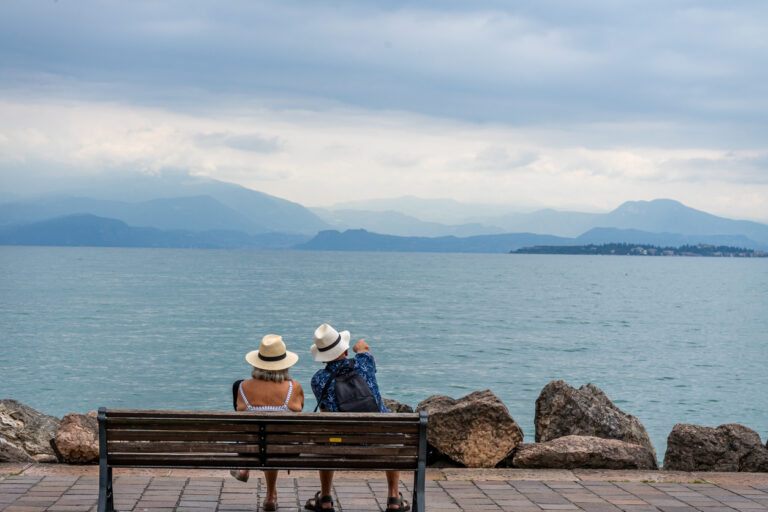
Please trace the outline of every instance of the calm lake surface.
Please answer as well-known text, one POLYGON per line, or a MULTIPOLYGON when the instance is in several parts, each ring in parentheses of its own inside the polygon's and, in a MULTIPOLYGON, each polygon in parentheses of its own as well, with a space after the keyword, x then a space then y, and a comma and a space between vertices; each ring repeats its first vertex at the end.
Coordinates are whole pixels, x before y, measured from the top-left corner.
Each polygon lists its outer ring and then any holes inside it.
POLYGON ((322 321, 352 332, 353 341, 365 337, 377 359, 379 381, 384 395, 413 405, 435 393, 459 398, 475 390, 490 389, 499 396, 524 430, 526 442, 534 442, 534 403, 540 391, 551 379, 563 379, 575 387, 591 382, 602 388, 621 409, 640 417, 662 460, 669 431, 678 422, 715 426, 733 421, 755 429, 765 442, 768 430, 768 260, 567 256, 233 251, 148 249, 0 247, 0 398, 14 398, 52 415, 90 411, 102 406, 117 408, 230 409, 232 382, 250 373, 243 356, 267 333, 279 333, 301 358, 292 372, 308 393, 305 411, 315 406, 308 388, 311 374, 320 367, 309 354, 313 331, 322 321))

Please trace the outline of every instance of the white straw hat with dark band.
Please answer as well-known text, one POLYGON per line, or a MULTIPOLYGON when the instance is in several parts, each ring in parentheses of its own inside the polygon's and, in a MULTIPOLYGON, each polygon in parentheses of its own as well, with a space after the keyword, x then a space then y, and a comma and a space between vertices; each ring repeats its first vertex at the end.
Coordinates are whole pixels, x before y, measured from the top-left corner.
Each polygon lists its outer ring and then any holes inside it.
POLYGON ((265 370, 282 370, 293 366, 298 360, 298 355, 292 352, 286 350, 285 344, 281 336, 270 334, 263 337, 258 350, 250 351, 245 357, 246 361, 254 367, 265 370))
POLYGON ((310 350, 315 360, 321 362, 327 362, 335 360, 349 348, 350 336, 350 331, 343 331, 339 334, 330 324, 323 324, 316 329, 314 336, 314 343, 310 350))

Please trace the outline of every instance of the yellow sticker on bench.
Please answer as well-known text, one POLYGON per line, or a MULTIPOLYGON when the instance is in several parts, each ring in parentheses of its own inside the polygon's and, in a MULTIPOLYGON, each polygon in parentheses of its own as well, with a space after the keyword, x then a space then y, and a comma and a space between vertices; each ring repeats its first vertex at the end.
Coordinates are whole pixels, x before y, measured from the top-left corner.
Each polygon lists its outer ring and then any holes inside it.
POLYGON ((340 443, 342 442, 342 438, 330 438, 329 441, 331 443, 340 443))

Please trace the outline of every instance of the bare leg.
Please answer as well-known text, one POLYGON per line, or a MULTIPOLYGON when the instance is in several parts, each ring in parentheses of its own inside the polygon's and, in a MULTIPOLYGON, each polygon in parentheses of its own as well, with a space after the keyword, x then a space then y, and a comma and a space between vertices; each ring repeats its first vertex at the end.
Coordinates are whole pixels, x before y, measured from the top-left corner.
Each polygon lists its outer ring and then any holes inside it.
POLYGON ((266 496, 264 502, 267 503, 275 503, 277 500, 277 496, 276 483, 278 475, 278 470, 263 470, 266 482, 267 490, 266 496))
POLYGON ((388 497, 393 498, 399 497, 399 485, 400 471, 386 471, 386 475, 388 491, 388 497))
MULTIPOLYGON (((334 471, 319 471, 319 473, 321 484, 321 495, 323 496, 331 494, 332 484, 334 473, 334 471)), ((331 504, 329 503, 324 503, 322 508, 330 508, 331 504)))

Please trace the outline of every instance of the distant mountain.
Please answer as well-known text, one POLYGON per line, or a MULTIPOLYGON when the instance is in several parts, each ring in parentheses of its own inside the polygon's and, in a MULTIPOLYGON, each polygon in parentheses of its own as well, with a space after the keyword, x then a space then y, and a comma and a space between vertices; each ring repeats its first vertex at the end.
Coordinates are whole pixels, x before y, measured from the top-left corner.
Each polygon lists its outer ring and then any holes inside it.
MULTIPOLYGON (((14 202, 26 202, 54 201, 63 199, 86 198, 91 201, 96 200, 146 204, 151 201, 203 197, 211 198, 230 210, 225 212, 220 207, 218 213, 211 210, 213 204, 203 205, 200 217, 207 217, 204 213, 207 208, 212 217, 199 226, 185 225, 184 229, 197 230, 209 229, 211 224, 219 221, 215 218, 221 215, 221 224, 228 225, 233 222, 229 229, 241 229, 251 232, 269 231, 290 233, 313 234, 330 226, 300 204, 237 185, 204 177, 193 176, 183 172, 166 172, 158 174, 128 173, 100 175, 72 180, 70 184, 58 188, 55 194, 50 193, 45 196, 29 197, 14 202)), ((90 204, 76 209, 57 213, 61 215, 71 213, 96 213, 83 208, 90 204)), ((108 217, 116 212, 109 210, 101 214, 108 217)), ((133 222, 137 221, 136 217, 127 217, 133 222)), ((155 220, 163 215, 151 215, 155 220)), ((155 224, 148 224, 153 227, 160 227, 155 224)))
POLYGON ((338 210, 330 210, 322 208, 310 208, 310 210, 337 230, 341 231, 351 229, 364 229, 371 232, 388 234, 400 236, 419 236, 426 237, 449 236, 470 236, 484 234, 494 234, 503 232, 500 228, 487 226, 476 223, 472 223, 457 225, 448 225, 439 223, 422 221, 414 217, 393 211, 373 211, 344 209, 338 210))
POLYGON ((485 235, 460 238, 451 236, 430 238, 424 237, 403 237, 378 234, 359 229, 360 230, 348 230, 342 233, 334 230, 323 231, 308 242, 298 245, 294 248, 305 250, 366 251, 377 252, 445 252, 468 253, 506 253, 511 250, 534 245, 565 245, 573 240, 558 237, 525 233, 514 234, 485 235))
MULTIPOLYGON (((566 237, 576 237, 592 228, 632 229, 655 233, 678 233, 684 235, 716 235, 743 236, 760 244, 768 244, 768 225, 750 221, 733 220, 713 215, 688 207, 677 201, 666 199, 625 202, 613 211, 606 213, 591 213, 545 209, 528 213, 510 212, 511 208, 495 205, 489 206, 471 205, 443 199, 422 199, 412 197, 349 202, 336 205, 330 211, 352 208, 374 211, 390 210, 408 215, 418 220, 441 224, 471 224, 476 227, 488 226, 488 233, 514 233, 523 232, 545 234, 566 237)), ((378 232, 387 233, 403 233, 403 227, 395 222, 387 222, 382 216, 375 225, 378 232)), ((371 227, 375 224, 367 218, 356 226, 350 217, 344 217, 345 224, 336 227, 371 227)))
POLYGON ((768 225, 750 221, 734 220, 716 216, 705 212, 688 207, 677 201, 666 199, 657 199, 652 201, 638 201, 626 202, 611 212, 602 216, 600 227, 612 227, 624 229, 635 229, 661 233, 668 232, 689 235, 742 235, 761 244, 768 244, 768 225))
POLYGON ((348 201, 335 204, 326 208, 328 210, 355 210, 375 212, 398 212, 424 221, 450 225, 463 224, 478 222, 483 223, 482 219, 498 216, 509 213, 513 208, 507 205, 487 204, 473 204, 460 202, 452 199, 428 199, 411 196, 403 196, 396 198, 390 198, 348 201))
POLYGON ((80 214, 91 214, 96 216, 120 220, 131 226, 195 231, 218 230, 230 230, 243 231, 251 234, 269 232, 265 226, 256 224, 244 215, 226 206, 209 196, 196 196, 153 200, 134 203, 84 198, 54 197, 0 204, 0 225, 34 222, 61 216, 80 214))
POLYGON ((594 228, 579 236, 574 241, 576 245, 619 243, 626 243, 652 245, 659 247, 679 247, 685 245, 691 245, 704 244, 708 245, 737 247, 755 250, 768 250, 768 244, 760 244, 742 235, 685 235, 670 233, 653 233, 632 229, 600 228, 594 228))
POLYGON ((218 230, 195 232, 179 230, 166 231, 153 228, 132 227, 119 220, 104 218, 88 214, 66 216, 28 224, 10 226, 0 229, 0 245, 78 246, 126 247, 191 248, 239 248, 284 249, 306 241, 308 237, 304 235, 294 235, 279 233, 270 233, 251 235, 242 232, 218 230))

